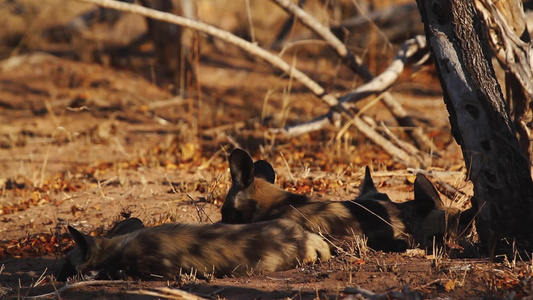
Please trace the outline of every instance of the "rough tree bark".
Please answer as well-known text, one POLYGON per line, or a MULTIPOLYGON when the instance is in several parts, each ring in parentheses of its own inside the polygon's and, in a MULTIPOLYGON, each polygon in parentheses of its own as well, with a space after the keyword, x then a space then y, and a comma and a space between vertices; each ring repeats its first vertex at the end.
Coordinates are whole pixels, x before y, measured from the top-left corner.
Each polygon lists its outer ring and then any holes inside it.
POLYGON ((531 107, 533 96, 533 47, 528 30, 521 0, 494 1, 490 0, 476 0, 475 4, 484 25, 484 30, 489 42, 490 47, 499 63, 505 71, 505 80, 506 98, 510 108, 513 122, 518 134, 520 145, 524 154, 531 159, 532 150, 531 139, 531 126, 533 119, 533 114, 531 107))
POLYGON ((514 247, 531 252, 533 248, 533 185, 530 173, 530 162, 521 152, 501 90, 496 80, 489 53, 473 3, 468 0, 417 0, 425 28, 427 39, 433 55, 443 90, 444 100, 450 115, 451 128, 455 139, 461 147, 470 178, 474 185, 474 203, 480 210, 477 217, 476 226, 482 244, 499 253, 509 252, 514 247))

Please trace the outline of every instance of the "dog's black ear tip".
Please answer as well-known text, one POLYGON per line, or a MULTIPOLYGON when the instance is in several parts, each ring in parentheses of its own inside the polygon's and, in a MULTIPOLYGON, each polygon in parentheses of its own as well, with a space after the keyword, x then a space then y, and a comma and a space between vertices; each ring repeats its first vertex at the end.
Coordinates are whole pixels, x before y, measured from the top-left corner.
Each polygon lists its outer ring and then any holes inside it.
POLYGON ((362 185, 361 184, 360 191, 360 196, 363 196, 370 193, 377 192, 377 189, 373 181, 370 170, 369 166, 365 166, 365 174, 362 185))
POLYGON ((415 182, 422 182, 420 181, 426 182, 430 182, 428 178, 422 173, 417 173, 415 177, 415 182))
POLYGON ((233 157, 250 157, 249 153, 243 149, 239 148, 236 148, 232 150, 229 157, 230 157, 230 160, 233 157))
POLYGON ((415 200, 424 201, 431 201, 437 208, 442 209, 444 205, 437 190, 431 181, 422 173, 418 173, 415 180, 414 185, 414 194, 415 200))
POLYGON ((235 148, 230 154, 228 159, 230 164, 230 168, 232 167, 237 168, 245 166, 249 167, 253 167, 253 160, 250 154, 244 150, 240 148, 235 148))
POLYGON ((254 163, 254 176, 260 178, 262 178, 266 180, 271 183, 274 183, 276 175, 274 170, 271 164, 264 160, 259 160, 254 163))
POLYGON ((68 230, 70 234, 74 234, 80 232, 77 229, 70 225, 67 225, 67 230, 68 230))
POLYGON ((235 148, 231 153, 229 157, 229 161, 230 171, 233 183, 239 185, 243 187, 248 187, 254 180, 254 165, 252 157, 244 150, 239 148, 235 148))

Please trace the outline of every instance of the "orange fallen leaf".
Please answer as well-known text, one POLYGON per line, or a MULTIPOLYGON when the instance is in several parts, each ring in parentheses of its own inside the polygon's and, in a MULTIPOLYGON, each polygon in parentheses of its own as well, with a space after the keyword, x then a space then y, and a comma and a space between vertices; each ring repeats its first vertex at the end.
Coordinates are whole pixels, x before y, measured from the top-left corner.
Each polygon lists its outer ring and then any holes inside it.
POLYGON ((455 280, 448 280, 444 285, 444 289, 445 287, 446 292, 450 292, 450 291, 454 290, 455 286, 455 280))
POLYGON ((178 166, 176 164, 172 163, 167 163, 165 166, 166 169, 169 170, 174 170, 178 169, 178 166))
POLYGON ((416 179, 416 175, 411 175, 406 177, 407 182, 412 183, 410 184, 414 184, 414 183, 416 179))

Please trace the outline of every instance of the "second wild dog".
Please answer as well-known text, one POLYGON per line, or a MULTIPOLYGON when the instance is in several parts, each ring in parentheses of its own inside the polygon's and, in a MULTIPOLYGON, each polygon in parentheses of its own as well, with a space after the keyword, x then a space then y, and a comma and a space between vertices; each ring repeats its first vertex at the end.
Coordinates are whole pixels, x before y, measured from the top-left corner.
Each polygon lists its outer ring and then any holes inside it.
POLYGON ((393 203, 387 195, 378 192, 373 182, 368 167, 366 172, 360 195, 352 201, 322 201, 310 199, 306 196, 287 192, 274 185, 275 173, 272 167, 268 162, 261 160, 254 163, 249 154, 241 149, 234 149, 230 155, 229 161, 232 180, 232 184, 221 210, 223 223, 247 223, 278 219, 289 219, 295 221, 311 232, 322 233, 336 245, 342 244, 345 239, 357 235, 365 235, 368 239, 368 246, 374 249, 395 252, 405 251, 408 247, 426 243, 424 233, 421 228, 421 222, 435 206, 432 196, 426 192, 425 183, 428 179, 420 174, 416 177, 415 186, 415 199, 402 203, 393 203))
POLYGON ((187 274, 192 271, 201 277, 213 275, 218 276, 244 274, 250 272, 268 272, 293 268, 300 263, 314 262, 318 260, 327 261, 330 257, 329 247, 326 242, 318 235, 306 231, 299 225, 289 220, 276 220, 243 225, 235 225, 219 223, 213 224, 190 224, 170 223, 151 228, 143 228, 109 238, 95 237, 83 234, 69 225, 68 229, 79 250, 74 254, 69 256, 69 263, 74 265, 77 273, 97 279, 121 279, 128 277, 159 279, 173 279, 182 274, 187 274))
MULTIPOLYGON (((77 266, 82 260, 84 255, 86 254, 84 249, 80 246, 76 246, 72 250, 68 252, 61 267, 59 271, 54 274, 58 281, 67 281, 67 279, 78 275, 77 266)), ((112 228, 105 236, 107 239, 127 234, 145 228, 143 223, 140 219, 136 218, 129 218, 122 221, 116 223, 112 228)), ((109 276, 118 278, 123 276, 118 275, 114 276, 109 276)), ((117 272, 121 272, 118 269, 117 272)))

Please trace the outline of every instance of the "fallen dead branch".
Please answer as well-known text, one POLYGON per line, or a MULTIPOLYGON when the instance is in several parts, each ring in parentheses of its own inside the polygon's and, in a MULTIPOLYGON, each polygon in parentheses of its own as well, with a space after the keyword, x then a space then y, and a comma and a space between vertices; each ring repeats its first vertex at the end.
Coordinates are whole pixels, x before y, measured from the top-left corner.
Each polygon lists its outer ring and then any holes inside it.
POLYGON ((171 14, 150 9, 138 5, 110 0, 78 0, 80 1, 94 4, 105 7, 137 14, 158 20, 168 22, 193 29, 223 40, 267 62, 273 66, 285 72, 308 88, 312 92, 324 102, 337 111, 345 118, 349 120, 354 119, 353 125, 375 143, 381 147, 392 156, 409 166, 415 166, 420 165, 421 159, 410 155, 389 141, 384 138, 367 125, 357 116, 355 116, 342 105, 338 105, 339 101, 322 87, 305 74, 293 67, 277 56, 272 54, 256 45, 236 36, 231 33, 201 22, 185 18, 171 14))
POLYGON ((414 146, 402 140, 395 135, 386 125, 382 120, 380 123, 380 127, 382 130, 384 135, 385 135, 397 145, 408 153, 415 156, 421 155, 419 150, 414 146))
POLYGON ((60 299, 60 294, 65 291, 83 287, 90 286, 104 285, 113 284, 122 284, 127 283, 127 281, 119 280, 93 280, 89 281, 83 281, 65 285, 59 289, 49 293, 32 296, 27 296, 23 299, 38 299, 56 296, 60 299))
POLYGON ((339 102, 336 98, 326 92, 324 88, 314 81, 304 73, 293 67, 278 56, 272 54, 266 50, 235 35, 229 32, 204 23, 199 21, 189 19, 172 14, 150 9, 139 5, 116 1, 117 0, 78 0, 104 7, 132 13, 151 18, 156 20, 163 21, 190 28, 220 39, 233 45, 263 60, 286 73, 304 85, 324 102, 330 106, 334 106, 339 102))
MULTIPOLYGON (((350 93, 340 97, 340 104, 351 102, 355 102, 369 96, 379 94, 387 90, 397 79, 403 70, 406 63, 416 54, 426 48, 425 38, 422 36, 418 36, 405 42, 390 65, 383 73, 355 89, 350 93)), ((288 126, 283 129, 285 134, 292 136, 300 135, 312 131, 322 129, 335 123, 335 121, 340 120, 340 114, 332 109, 331 111, 308 122, 292 126, 288 126)))
MULTIPOLYGON (((388 41, 397 41, 404 40, 407 32, 419 34, 423 34, 423 24, 421 21, 419 12, 416 3, 402 4, 404 5, 397 4, 391 7, 378 9, 366 12, 366 14, 358 14, 341 21, 340 23, 331 22, 330 26, 334 32, 345 29, 356 32, 367 31, 374 26, 379 27, 379 29, 385 36, 388 41)), ((357 41, 360 38, 356 37, 357 41)))
POLYGON ((203 300, 207 299, 178 289, 174 289, 167 287, 161 287, 148 290, 143 290, 127 291, 128 294, 144 295, 158 297, 167 299, 190 300, 203 300))
MULTIPOLYGON (((342 103, 349 102, 355 102, 371 94, 385 93, 383 99, 387 98, 385 91, 389 89, 403 71, 406 64, 410 62, 416 55, 423 54, 422 60, 416 63, 421 64, 429 58, 429 50, 424 36, 420 35, 406 41, 401 47, 393 60, 386 70, 379 75, 369 80, 363 85, 355 89, 351 92, 341 97, 340 100, 342 103)), ((401 116, 396 114, 395 117, 399 118, 401 116)), ((393 98, 396 103, 397 101, 393 98)))
MULTIPOLYGON (((277 4, 291 14, 295 15, 302 23, 324 39, 337 53, 351 69, 362 77, 365 82, 373 81, 374 77, 366 66, 362 63, 362 59, 357 56, 346 47, 330 30, 315 19, 305 11, 289 0, 272 0, 277 4)), ((421 150, 435 150, 436 148, 430 140, 415 124, 413 120, 407 113, 396 99, 390 93, 384 92, 383 102, 388 109, 393 114, 399 125, 415 129, 406 131, 421 150)), ((345 101, 350 101, 351 93, 343 97, 345 101)), ((378 82, 383 79, 379 79, 375 82, 378 82)), ((403 70, 403 64, 400 65, 403 70)))
POLYGON ((381 294, 377 294, 362 288, 358 287, 347 287, 344 291, 345 294, 349 294, 343 299, 357 299, 380 300, 387 300, 391 299, 406 300, 417 300, 422 299, 421 295, 415 291, 410 291, 409 287, 402 288, 402 291, 392 291, 381 294))

